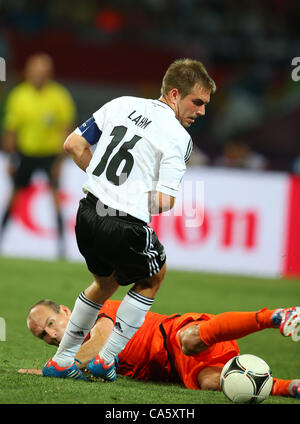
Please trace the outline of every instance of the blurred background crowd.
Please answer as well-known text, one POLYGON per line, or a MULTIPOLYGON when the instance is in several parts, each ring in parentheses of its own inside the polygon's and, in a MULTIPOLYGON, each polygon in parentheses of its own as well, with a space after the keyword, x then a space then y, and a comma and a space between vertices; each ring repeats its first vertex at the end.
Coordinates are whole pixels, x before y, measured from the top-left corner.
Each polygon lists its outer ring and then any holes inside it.
POLYGON ((3 121, 6 99, 11 89, 22 80, 24 67, 27 59, 32 53, 45 52, 51 56, 54 64, 55 78, 69 90, 77 107, 76 125, 84 121, 105 102, 118 95, 134 95, 153 98, 159 98, 161 79, 170 62, 179 57, 190 57, 203 61, 217 85, 217 91, 207 109, 207 115, 189 129, 195 145, 192 163, 196 165, 221 166, 281 171, 300 173, 300 123, 300 83, 292 79, 292 58, 300 56, 300 2, 296 0, 76 0, 69 1, 13 0, 0 0, 0 56, 6 60, 6 82, 0 82, 0 115, 3 121))

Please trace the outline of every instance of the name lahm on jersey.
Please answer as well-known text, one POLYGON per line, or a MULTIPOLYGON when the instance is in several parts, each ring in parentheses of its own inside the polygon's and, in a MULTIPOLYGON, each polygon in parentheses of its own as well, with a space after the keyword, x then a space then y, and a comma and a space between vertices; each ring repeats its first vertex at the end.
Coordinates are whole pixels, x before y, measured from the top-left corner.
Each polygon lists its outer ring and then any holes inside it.
POLYGON ((129 114, 128 118, 138 126, 144 129, 153 121, 150 120, 146 117, 141 115, 137 115, 136 111, 135 110, 129 114))

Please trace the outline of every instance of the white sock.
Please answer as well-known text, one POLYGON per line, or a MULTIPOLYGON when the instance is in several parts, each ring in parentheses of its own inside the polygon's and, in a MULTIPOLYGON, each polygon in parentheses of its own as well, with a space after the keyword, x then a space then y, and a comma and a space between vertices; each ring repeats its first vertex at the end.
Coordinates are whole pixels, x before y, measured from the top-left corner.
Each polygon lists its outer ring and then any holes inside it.
POLYGON ((114 359, 124 348, 127 343, 141 326, 143 324, 146 314, 150 309, 154 300, 143 296, 131 290, 126 295, 118 308, 117 312, 115 325, 113 330, 99 354, 101 358, 103 358, 106 365, 110 364, 114 359))
POLYGON ((88 299, 82 291, 76 300, 71 316, 64 334, 57 351, 53 358, 53 359, 59 366, 64 367, 72 365, 76 354, 85 338, 96 321, 97 315, 102 305, 100 305, 88 299))

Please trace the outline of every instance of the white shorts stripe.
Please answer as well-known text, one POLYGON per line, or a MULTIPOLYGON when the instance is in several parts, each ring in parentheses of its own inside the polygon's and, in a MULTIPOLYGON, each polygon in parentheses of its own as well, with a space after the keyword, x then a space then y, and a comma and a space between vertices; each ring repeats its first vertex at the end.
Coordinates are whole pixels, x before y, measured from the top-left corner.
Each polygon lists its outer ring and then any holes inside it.
POLYGON ((152 276, 156 274, 160 269, 158 264, 156 260, 158 253, 157 251, 153 249, 153 244, 151 240, 153 229, 147 226, 142 227, 146 230, 146 244, 145 248, 143 252, 147 257, 148 255, 149 269, 149 275, 152 276))

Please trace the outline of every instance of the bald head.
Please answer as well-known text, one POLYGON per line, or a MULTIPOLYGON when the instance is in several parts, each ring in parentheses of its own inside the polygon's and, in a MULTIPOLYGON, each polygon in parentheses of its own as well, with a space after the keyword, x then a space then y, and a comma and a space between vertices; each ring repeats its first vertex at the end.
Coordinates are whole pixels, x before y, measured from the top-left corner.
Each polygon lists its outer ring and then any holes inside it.
POLYGON ((43 300, 32 306, 29 311, 27 318, 27 325, 32 334, 49 344, 56 345, 58 346, 64 333, 71 314, 71 311, 66 306, 57 304, 49 300, 43 300))

